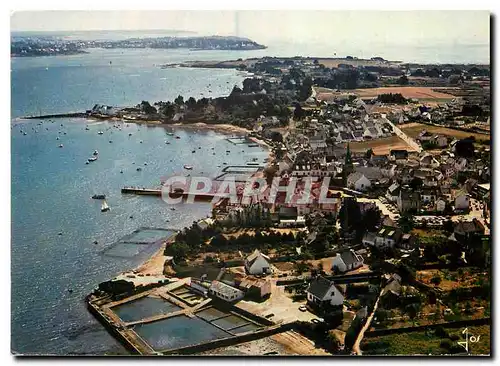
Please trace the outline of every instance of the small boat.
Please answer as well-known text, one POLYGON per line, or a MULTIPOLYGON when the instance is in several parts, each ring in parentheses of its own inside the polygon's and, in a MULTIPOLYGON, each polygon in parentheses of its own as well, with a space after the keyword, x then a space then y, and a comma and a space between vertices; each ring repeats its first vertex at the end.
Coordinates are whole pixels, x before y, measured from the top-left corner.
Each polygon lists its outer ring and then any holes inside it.
POLYGON ((28 134, 25 132, 22 134, 25 136, 28 134))
POLYGON ((109 143, 112 143, 112 140, 109 140, 109 143))
POLYGON ((57 147, 62 148, 63 148, 63 144, 61 144, 57 147))
POLYGON ((132 133, 127 134, 130 136, 132 136, 132 133))
POLYGON ((192 170, 193 168, 193 166, 188 165, 184 165, 184 169, 188 170, 192 170))
POLYGON ((56 136, 56 140, 59 140, 61 138, 57 137, 56 136))
POLYGON ((142 171, 142 168, 139 167, 135 170, 139 171, 142 171))
POLYGON ((195 153, 196 151, 197 150, 192 150, 192 153, 195 153))
POLYGON ((94 150, 93 155, 96 156, 99 154, 97 150, 94 150))
POLYGON ((170 142, 169 141, 165 141, 165 144, 170 144, 170 142))
POLYGON ((174 136, 174 133, 172 132, 167 132, 166 134, 170 136, 174 136))
POLYGON ((110 209, 106 201, 104 201, 101 206, 101 212, 105 212, 110 210, 110 209))
POLYGON ((89 130, 88 126, 87 128, 86 126, 85 130, 89 130))
POLYGON ((105 199, 106 197, 106 195, 102 194, 94 194, 92 197, 92 199, 105 199))
POLYGON ((180 139, 180 136, 177 136, 174 138, 179 139, 180 139))
POLYGON ((141 145, 143 142, 141 139, 140 141, 141 145))
POLYGON ((97 160, 97 157, 90 157, 92 158, 88 158, 88 162, 92 162, 97 160))
POLYGON ((99 135, 103 135, 103 131, 99 131, 98 133, 99 135))

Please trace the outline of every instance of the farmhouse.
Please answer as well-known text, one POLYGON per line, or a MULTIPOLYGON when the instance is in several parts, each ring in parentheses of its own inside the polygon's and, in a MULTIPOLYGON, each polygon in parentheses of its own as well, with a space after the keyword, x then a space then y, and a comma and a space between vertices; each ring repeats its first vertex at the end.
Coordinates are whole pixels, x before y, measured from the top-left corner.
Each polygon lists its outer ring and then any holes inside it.
POLYGON ((257 249, 250 255, 246 258, 245 263, 245 268, 248 274, 254 275, 258 275, 267 274, 271 273, 270 264, 269 262, 270 258, 262 253, 257 249))
POLYGON ((335 286, 333 282, 326 279, 324 277, 318 276, 310 284, 306 291, 308 304, 315 306, 329 305, 336 306, 341 306, 344 300, 344 296, 340 292, 335 286))

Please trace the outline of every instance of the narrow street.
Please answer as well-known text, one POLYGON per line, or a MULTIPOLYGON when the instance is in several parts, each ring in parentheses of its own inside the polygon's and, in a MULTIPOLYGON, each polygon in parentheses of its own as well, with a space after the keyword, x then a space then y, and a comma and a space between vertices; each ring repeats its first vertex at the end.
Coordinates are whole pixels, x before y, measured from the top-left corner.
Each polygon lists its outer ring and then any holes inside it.
POLYGON ((376 301, 372 312, 368 318, 367 319, 365 324, 359 333, 357 338, 353 346, 352 353, 353 354, 358 355, 362 355, 362 352, 360 348, 360 344, 363 339, 364 335, 364 334, 370 327, 375 314, 378 307, 379 300, 382 293, 382 289, 376 301))

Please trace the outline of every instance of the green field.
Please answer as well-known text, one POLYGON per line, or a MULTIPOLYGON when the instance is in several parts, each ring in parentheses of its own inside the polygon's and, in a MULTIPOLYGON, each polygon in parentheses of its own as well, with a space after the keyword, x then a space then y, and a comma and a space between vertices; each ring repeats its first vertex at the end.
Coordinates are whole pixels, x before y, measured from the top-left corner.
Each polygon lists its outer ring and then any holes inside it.
MULTIPOLYGON (((461 338, 457 340, 452 340, 446 337, 442 338, 436 335, 433 331, 423 332, 412 332, 400 334, 396 334, 374 337, 364 338, 361 344, 361 349, 364 355, 444 355, 454 353, 440 346, 442 342, 447 342, 456 348, 456 350, 461 351, 457 346, 457 341, 463 341, 461 328, 447 328, 446 330, 451 338, 454 335, 461 338)), ((490 348, 490 325, 484 325, 482 326, 474 326, 468 327, 469 336, 480 336, 479 341, 474 343, 469 342, 469 354, 474 355, 487 355, 491 353, 490 348)))

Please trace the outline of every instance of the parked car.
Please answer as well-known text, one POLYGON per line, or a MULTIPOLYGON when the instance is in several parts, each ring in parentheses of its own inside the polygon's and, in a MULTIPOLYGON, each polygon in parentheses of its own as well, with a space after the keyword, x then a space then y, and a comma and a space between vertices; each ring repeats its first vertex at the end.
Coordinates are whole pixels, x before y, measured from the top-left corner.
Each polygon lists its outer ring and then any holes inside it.
POLYGON ((305 305, 301 305, 299 308, 299 310, 303 312, 307 311, 307 307, 305 305))
POLYGON ((315 318, 311 320, 313 322, 311 323, 318 324, 320 323, 320 320, 315 318))

